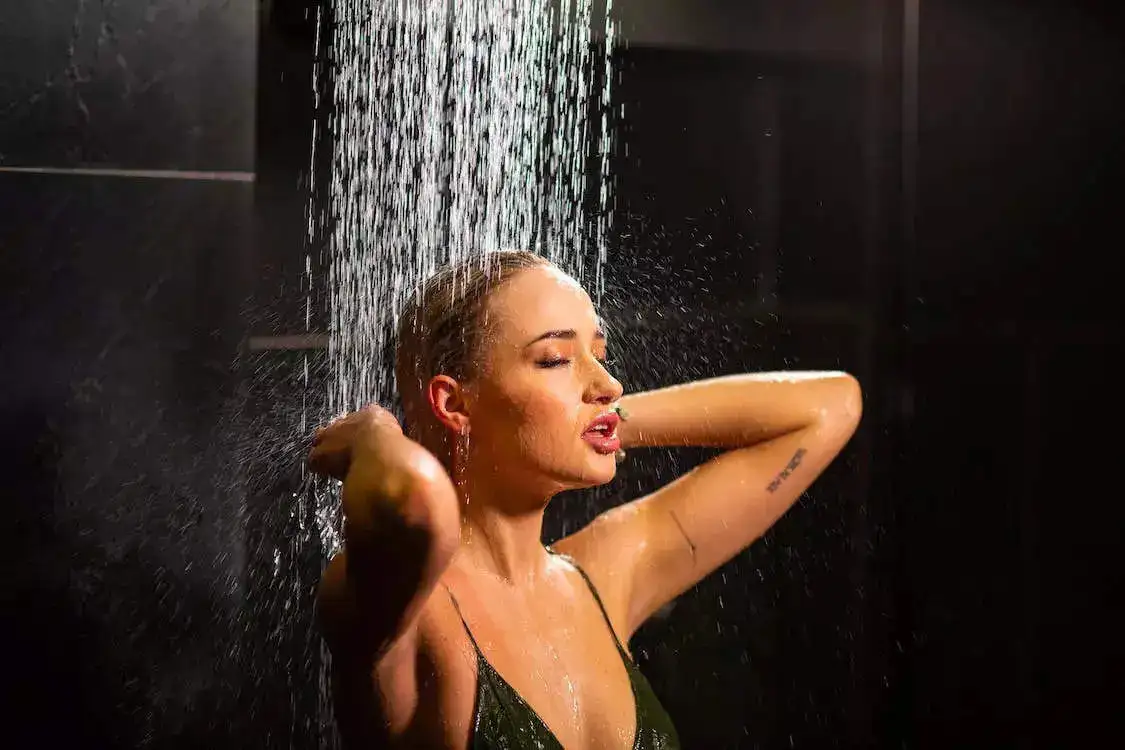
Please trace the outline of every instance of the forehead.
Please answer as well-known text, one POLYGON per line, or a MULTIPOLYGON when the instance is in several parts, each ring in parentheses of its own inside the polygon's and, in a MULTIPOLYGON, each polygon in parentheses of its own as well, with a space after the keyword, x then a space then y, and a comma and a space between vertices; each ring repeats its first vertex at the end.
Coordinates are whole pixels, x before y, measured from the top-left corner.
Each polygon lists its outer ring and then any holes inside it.
POLYGON ((515 276, 492 296, 487 307, 490 327, 502 338, 517 337, 530 340, 546 331, 553 330, 573 329, 582 337, 591 336, 599 327, 599 321, 589 296, 573 278, 554 268, 542 267, 524 270, 515 276))

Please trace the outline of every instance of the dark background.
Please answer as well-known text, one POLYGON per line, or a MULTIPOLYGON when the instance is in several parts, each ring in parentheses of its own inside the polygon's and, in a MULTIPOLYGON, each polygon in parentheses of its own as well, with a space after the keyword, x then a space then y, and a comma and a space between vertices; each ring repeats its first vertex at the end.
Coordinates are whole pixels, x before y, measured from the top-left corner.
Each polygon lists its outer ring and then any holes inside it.
MULTIPOLYGON (((1002 0, 859 0, 843 3, 694 0, 617 0, 625 45, 616 56, 623 116, 614 162, 618 215, 607 308, 643 313, 625 332, 620 372, 630 388, 747 369, 845 367, 865 384, 866 420, 844 458, 769 535, 639 633, 633 647, 690 747, 1071 747, 1118 728, 1122 673, 1121 492, 1112 481, 1120 407, 1111 365, 1125 124, 1125 54, 1119 12, 1108 4, 1002 0)), ((40 173, 0 173, 0 395, 7 518, 2 527, 6 745, 81 743, 85 747, 313 747, 318 712, 308 602, 319 559, 302 523, 298 466, 303 417, 320 414, 322 351, 259 351, 251 337, 305 333, 304 306, 323 312, 323 290, 305 276, 305 254, 319 273, 322 248, 306 239, 316 2, 10 0, 0 7, 0 167, 40 167, 40 173), (174 171, 167 179, 77 174, 78 168, 174 171)), ((559 499, 548 531, 560 535, 609 503, 672 477, 702 457, 689 451, 632 457, 615 488, 593 496, 559 499)))

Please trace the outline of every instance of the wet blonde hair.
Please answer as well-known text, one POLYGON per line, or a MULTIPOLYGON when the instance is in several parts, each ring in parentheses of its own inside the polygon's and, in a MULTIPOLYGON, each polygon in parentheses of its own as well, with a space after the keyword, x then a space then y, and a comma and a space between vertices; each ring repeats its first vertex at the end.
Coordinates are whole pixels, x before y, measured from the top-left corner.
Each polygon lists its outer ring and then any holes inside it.
POLYGON ((483 336, 485 310, 490 297, 516 275, 527 269, 555 266, 545 258, 526 251, 497 251, 445 267, 430 277, 407 303, 398 320, 395 359, 395 373, 398 392, 403 406, 407 434, 440 456, 445 452, 445 436, 433 415, 426 398, 425 390, 432 376, 443 374, 462 382, 476 375, 474 365, 483 336))

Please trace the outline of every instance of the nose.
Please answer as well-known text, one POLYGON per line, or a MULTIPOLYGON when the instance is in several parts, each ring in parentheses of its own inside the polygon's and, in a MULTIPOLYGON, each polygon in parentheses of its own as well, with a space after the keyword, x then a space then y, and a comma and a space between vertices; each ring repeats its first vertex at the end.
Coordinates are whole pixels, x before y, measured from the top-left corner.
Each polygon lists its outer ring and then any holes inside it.
POLYGON ((586 393, 586 401, 607 405, 620 399, 623 392, 623 385, 608 372, 601 362, 591 358, 590 377, 586 393))

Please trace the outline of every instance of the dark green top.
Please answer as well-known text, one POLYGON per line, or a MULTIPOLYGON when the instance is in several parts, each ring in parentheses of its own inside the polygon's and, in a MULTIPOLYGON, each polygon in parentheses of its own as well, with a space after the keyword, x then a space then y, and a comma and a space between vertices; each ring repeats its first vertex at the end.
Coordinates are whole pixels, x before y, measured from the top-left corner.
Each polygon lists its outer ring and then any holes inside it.
MULTIPOLYGON (((462 615, 462 622, 476 651, 478 668, 477 687, 473 724, 469 746, 473 750, 562 750, 562 745, 535 711, 491 665, 481 651, 462 615)), ((584 579, 601 611, 628 673, 636 708, 636 732, 632 750, 680 750, 679 739, 670 718, 661 705, 650 684, 624 650, 617 638, 601 600, 588 576, 574 561, 566 557, 584 579)))

